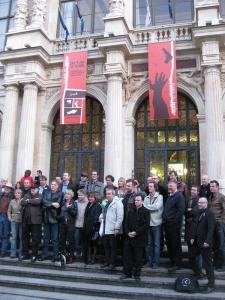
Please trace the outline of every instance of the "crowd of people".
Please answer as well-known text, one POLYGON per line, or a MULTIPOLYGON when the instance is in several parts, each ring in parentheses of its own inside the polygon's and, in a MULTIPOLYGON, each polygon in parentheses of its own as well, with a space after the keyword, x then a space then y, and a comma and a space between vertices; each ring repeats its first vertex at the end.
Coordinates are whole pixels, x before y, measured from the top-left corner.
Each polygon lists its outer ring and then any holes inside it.
POLYGON ((118 254, 122 257, 123 267, 123 273, 121 280, 134 277, 135 281, 140 282, 140 275, 142 266, 147 263, 150 268, 159 268, 162 250, 166 247, 171 264, 168 268, 168 272, 174 272, 182 266, 182 227, 185 223, 185 238, 188 248, 188 255, 190 267, 199 279, 203 276, 202 270, 204 266, 208 280, 207 292, 211 292, 215 287, 214 269, 221 271, 225 270, 225 196, 220 193, 218 180, 210 180, 206 174, 202 178, 202 183, 200 187, 192 186, 189 195, 187 185, 179 179, 175 171, 169 172, 167 185, 160 183, 157 175, 152 176, 147 179, 146 187, 141 189, 138 180, 119 178, 116 186, 112 175, 105 176, 106 185, 99 180, 99 175, 97 171, 92 171, 90 178, 86 172, 82 173, 79 181, 73 185, 69 174, 65 172, 62 177, 57 177, 47 185, 47 179, 39 169, 33 180, 30 170, 26 170, 24 175, 14 186, 2 178, 0 189, 0 227, 1 257, 7 256, 10 240, 10 258, 17 258, 22 261, 30 258, 33 263, 37 260, 47 260, 51 257, 52 262, 58 261, 60 253, 66 254, 68 264, 76 261, 76 257, 82 257, 84 264, 95 264, 98 252, 104 255, 105 262, 101 267, 107 270, 113 270, 117 264, 118 254))

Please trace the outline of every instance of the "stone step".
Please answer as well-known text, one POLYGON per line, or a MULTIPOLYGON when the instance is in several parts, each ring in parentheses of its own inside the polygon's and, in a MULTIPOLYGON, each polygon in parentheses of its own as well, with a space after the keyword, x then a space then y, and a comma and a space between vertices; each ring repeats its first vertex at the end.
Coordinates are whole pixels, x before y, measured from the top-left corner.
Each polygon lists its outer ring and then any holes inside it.
MULTIPOLYGON (((95 282, 97 284, 121 285, 128 286, 141 286, 132 279, 121 281, 119 279, 121 274, 110 273, 107 271, 102 270, 102 273, 97 273, 90 269, 89 272, 85 272, 72 270, 63 270, 65 269, 57 270, 36 268, 21 266, 0 266, 0 275, 23 277, 30 278, 38 278, 50 280, 57 280, 59 281, 91 283, 95 282)), ((152 273, 147 276, 146 275, 142 276, 141 287, 162 288, 173 288, 176 277, 180 274, 184 274, 184 270, 179 270, 179 274, 172 274, 172 276, 165 272, 160 274, 152 273)), ((224 279, 216 279, 217 291, 225 291, 225 283, 224 279)), ((206 279, 200 281, 200 285, 202 286, 206 285, 207 281, 206 279)))
POLYGON ((71 295, 83 295, 87 296, 89 295, 98 297, 102 296, 109 299, 139 299, 140 297, 144 300, 155 299, 157 298, 162 299, 177 299, 184 298, 182 299, 203 300, 220 300, 224 299, 224 292, 216 292, 209 294, 204 294, 198 293, 190 295, 191 294, 178 293, 170 289, 165 289, 141 287, 126 287, 119 285, 115 288, 115 286, 106 284, 102 285, 94 283, 93 284, 74 282, 66 282, 55 280, 51 280, 31 278, 27 278, 12 276, 8 276, 0 275, 0 281, 1 287, 11 287, 11 294, 14 288, 26 289, 29 291, 33 290, 36 291, 60 293, 71 295))

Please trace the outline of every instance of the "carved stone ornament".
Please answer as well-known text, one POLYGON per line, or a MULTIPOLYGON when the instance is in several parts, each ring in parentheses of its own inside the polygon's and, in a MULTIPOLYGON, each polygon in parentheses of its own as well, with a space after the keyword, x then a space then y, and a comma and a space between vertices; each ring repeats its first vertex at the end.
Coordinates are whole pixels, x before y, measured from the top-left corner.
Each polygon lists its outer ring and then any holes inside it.
POLYGON ((178 80, 182 81, 188 85, 196 89, 198 93, 199 93, 203 100, 205 99, 204 92, 204 87, 203 89, 204 82, 204 78, 201 71, 196 70, 192 72, 182 73, 177 73, 177 76, 178 80))
POLYGON ((28 9, 27 0, 18 0, 17 3, 16 8, 16 12, 14 18, 14 27, 16 30, 21 29, 25 29, 26 25, 27 25, 28 9))
POLYGON ((34 26, 42 26, 44 24, 46 16, 46 0, 33 0, 32 14, 31 21, 31 25, 34 26))
POLYGON ((143 76, 145 77, 141 77, 129 76, 124 80, 123 85, 125 96, 125 100, 127 103, 138 88, 140 88, 146 80, 147 79, 147 75, 143 76))
POLYGON ((53 88, 48 88, 46 91, 46 101, 47 101, 55 94, 60 91, 60 87, 51 87, 53 88))
POLYGON ((108 0, 109 6, 109 15, 112 16, 123 15, 124 13, 124 7, 125 5, 124 0, 108 0))

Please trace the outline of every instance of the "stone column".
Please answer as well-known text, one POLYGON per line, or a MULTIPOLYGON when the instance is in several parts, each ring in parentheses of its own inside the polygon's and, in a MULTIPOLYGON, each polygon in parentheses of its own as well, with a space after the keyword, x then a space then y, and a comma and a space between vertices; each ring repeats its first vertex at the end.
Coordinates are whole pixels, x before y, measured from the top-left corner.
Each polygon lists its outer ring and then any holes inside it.
POLYGON ((206 120, 206 134, 207 156, 207 172, 211 179, 215 179, 219 180, 225 178, 224 171, 224 153, 225 145, 224 141, 223 122, 223 108, 222 101, 220 69, 219 66, 210 66, 205 68, 204 72, 205 78, 205 98, 206 120))
MULTIPOLYGON (((43 124, 45 123, 41 124, 40 142, 42 146, 42 147, 39 157, 39 167, 46 176, 49 177, 50 171, 51 153, 51 145, 52 135, 52 131, 54 128, 54 127, 48 124, 43 124)), ((51 179, 52 178, 48 178, 50 182, 51 179)))
POLYGON ((123 146, 122 113, 122 78, 121 74, 108 75, 107 98, 106 116, 105 133, 105 161, 104 170, 105 176, 109 174, 113 175, 117 181, 122 173, 122 166, 123 150, 124 152, 123 146))
POLYGON ((16 175, 18 180, 23 175, 25 170, 28 169, 33 170, 34 151, 35 135, 35 129, 37 109, 37 100, 38 88, 35 83, 29 83, 24 86, 24 93, 22 107, 19 136, 18 149, 17 162, 17 166, 16 175))
POLYGON ((123 147, 124 151, 123 152, 123 161, 122 176, 126 178, 132 178, 134 171, 134 130, 135 124, 136 122, 134 118, 130 118, 132 119, 126 119, 125 122, 124 132, 123 147))
POLYGON ((28 0, 17 0, 16 11, 14 18, 14 29, 19 31, 20 29, 21 31, 25 29, 27 24, 28 10, 28 0))
POLYGON ((30 28, 40 28, 44 26, 45 19, 46 15, 46 0, 33 0, 32 12, 31 17, 31 23, 30 28))
POLYGON ((112 16, 124 15, 124 9, 125 5, 124 0, 108 0, 109 6, 109 15, 112 16))
POLYGON ((13 172, 14 157, 15 143, 16 129, 17 121, 16 123, 17 116, 17 112, 19 93, 19 89, 17 85, 11 85, 6 87, 6 92, 5 105, 3 117, 1 133, 0 154, 0 178, 7 178, 9 182, 12 182, 13 172))

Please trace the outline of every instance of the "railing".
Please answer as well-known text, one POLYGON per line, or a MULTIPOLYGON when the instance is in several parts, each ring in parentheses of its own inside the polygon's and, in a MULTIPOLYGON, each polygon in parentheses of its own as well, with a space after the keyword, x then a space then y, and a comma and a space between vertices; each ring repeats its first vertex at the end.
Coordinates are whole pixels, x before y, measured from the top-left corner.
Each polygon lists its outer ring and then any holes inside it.
MULTIPOLYGON (((74 37, 70 39, 66 42, 63 40, 57 40, 53 42, 53 53, 56 54, 63 53, 69 51, 77 50, 82 49, 87 49, 89 50, 98 48, 97 42, 97 36, 86 36, 82 37, 74 37)), ((103 36, 98 36, 98 37, 102 37, 103 36)))
POLYGON ((180 27, 154 28, 135 30, 132 35, 132 39, 134 44, 146 44, 150 42, 164 41, 168 41, 173 39, 177 41, 193 40, 192 39, 192 27, 190 26, 178 26, 180 27))

